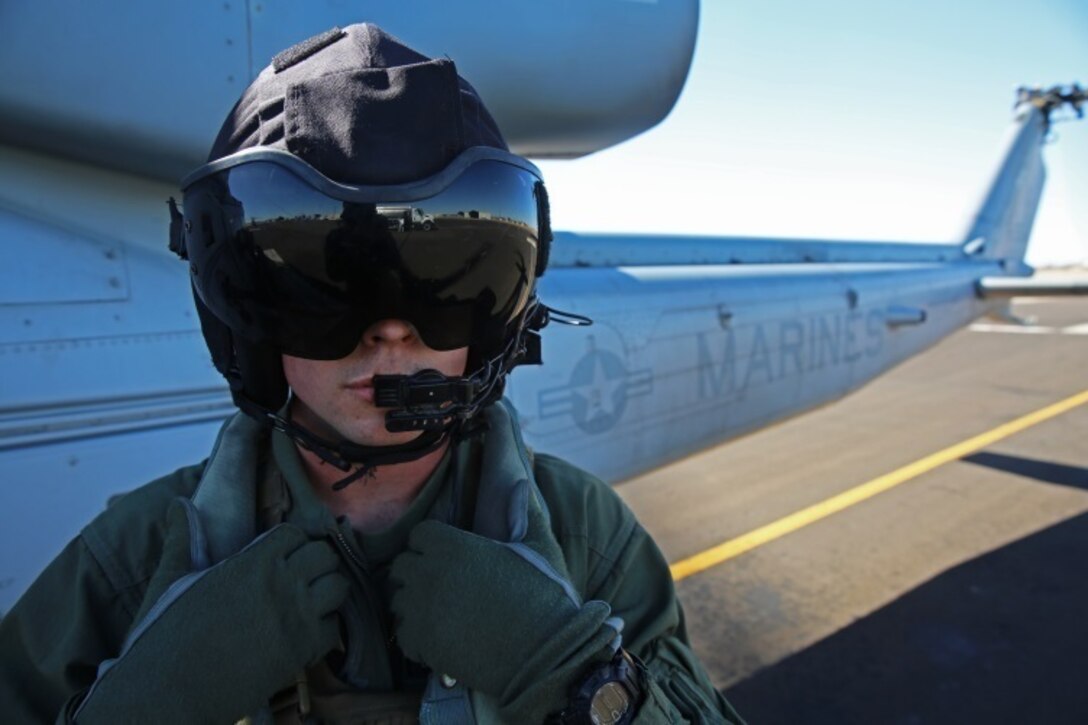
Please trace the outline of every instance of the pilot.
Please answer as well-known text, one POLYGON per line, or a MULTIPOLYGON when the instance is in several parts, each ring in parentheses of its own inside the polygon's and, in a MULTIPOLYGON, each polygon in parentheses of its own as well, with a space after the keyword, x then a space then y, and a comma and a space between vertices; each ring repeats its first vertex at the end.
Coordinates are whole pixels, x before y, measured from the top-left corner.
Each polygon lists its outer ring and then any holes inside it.
POLYGON ((167 475, 116 500, 64 549, 0 623, 0 708, 6 722, 151 723, 259 722, 264 723, 616 723, 741 722, 692 654, 666 562, 652 540, 609 487, 566 462, 525 447, 514 408, 501 396, 506 375, 517 365, 540 362, 540 327, 561 317, 534 294, 551 242, 546 191, 537 167, 510 152, 479 96, 447 59, 429 60, 370 24, 322 33, 279 54, 243 94, 223 125, 206 164, 183 180, 182 211, 172 205, 171 249, 187 260, 204 337, 240 411, 224 425, 207 461, 167 475))

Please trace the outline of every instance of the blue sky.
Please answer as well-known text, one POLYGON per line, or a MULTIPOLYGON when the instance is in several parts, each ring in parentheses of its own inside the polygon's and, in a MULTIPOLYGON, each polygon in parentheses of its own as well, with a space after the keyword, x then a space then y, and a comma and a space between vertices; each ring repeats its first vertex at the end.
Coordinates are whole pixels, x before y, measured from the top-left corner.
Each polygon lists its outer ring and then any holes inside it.
MULTIPOLYGON (((686 85, 672 113, 658 126, 630 141, 578 160, 543 162, 557 228, 577 231, 656 232, 947 242, 958 237, 994 168, 1010 119, 1014 88, 1021 84, 1088 83, 1088 3, 1083 0, 912 2, 829 0, 819 3, 703 0, 694 62, 686 85)), ((1049 177, 1028 254, 1029 262, 1042 265, 1088 262, 1088 132, 1087 120, 1056 125, 1057 141, 1045 149, 1049 177)))

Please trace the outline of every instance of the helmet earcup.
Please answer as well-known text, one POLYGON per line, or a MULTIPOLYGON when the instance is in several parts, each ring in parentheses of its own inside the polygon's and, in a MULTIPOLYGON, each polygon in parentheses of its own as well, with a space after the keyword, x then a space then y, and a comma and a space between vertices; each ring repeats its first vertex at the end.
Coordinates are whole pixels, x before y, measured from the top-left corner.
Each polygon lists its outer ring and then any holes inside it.
POLYGON ((234 367, 233 352, 233 336, 229 327, 221 321, 209 310, 200 297, 194 286, 193 291, 194 301, 201 327, 202 333, 216 369, 230 381, 230 371, 234 367))
POLYGON ((241 376, 245 397, 267 411, 279 411, 288 400, 288 387, 283 370, 281 354, 272 346, 265 344, 251 344, 235 339, 235 353, 239 372, 241 376))
POLYGON ((236 337, 230 329, 212 313, 194 291, 194 300, 204 337, 216 368, 228 382, 234 402, 241 409, 252 414, 254 404, 265 411, 278 411, 287 401, 288 387, 283 371, 281 354, 268 344, 253 344, 236 337))

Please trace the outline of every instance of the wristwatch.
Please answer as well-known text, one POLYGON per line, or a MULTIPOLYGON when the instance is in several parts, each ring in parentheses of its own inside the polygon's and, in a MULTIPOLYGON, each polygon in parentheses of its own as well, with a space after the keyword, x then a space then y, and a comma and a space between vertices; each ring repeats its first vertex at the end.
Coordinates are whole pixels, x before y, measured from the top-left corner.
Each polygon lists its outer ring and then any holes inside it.
POLYGON ((549 723, 560 725, 627 725, 634 719, 643 698, 643 690, 639 668, 632 657, 621 647, 611 661, 590 670, 580 683, 567 708, 549 719, 549 723))

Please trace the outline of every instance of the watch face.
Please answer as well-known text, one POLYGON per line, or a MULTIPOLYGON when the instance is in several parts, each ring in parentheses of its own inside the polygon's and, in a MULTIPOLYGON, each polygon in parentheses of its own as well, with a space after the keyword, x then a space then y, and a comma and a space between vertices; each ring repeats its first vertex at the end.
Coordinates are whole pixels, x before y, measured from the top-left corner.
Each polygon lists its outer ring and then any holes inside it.
POLYGON ((631 707, 631 698, 626 689, 619 682, 608 682, 596 691, 592 699, 590 707, 590 716, 594 725, 614 725, 622 721, 631 707))

